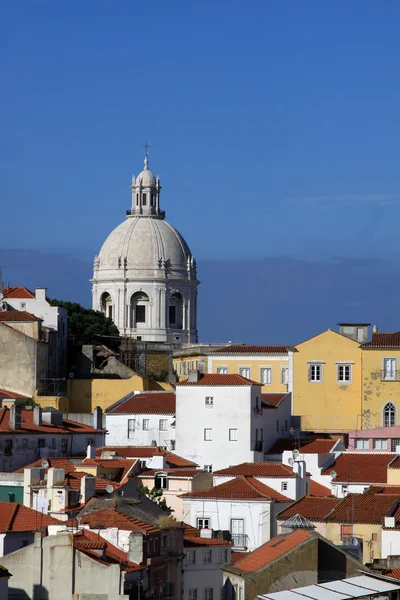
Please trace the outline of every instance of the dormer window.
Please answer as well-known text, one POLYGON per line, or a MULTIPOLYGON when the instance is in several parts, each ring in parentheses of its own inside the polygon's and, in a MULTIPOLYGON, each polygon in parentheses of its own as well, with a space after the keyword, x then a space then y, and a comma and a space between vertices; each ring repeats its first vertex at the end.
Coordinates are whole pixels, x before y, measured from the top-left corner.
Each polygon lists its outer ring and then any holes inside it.
POLYGON ((155 482, 154 487, 159 490, 167 490, 168 488, 168 478, 167 473, 165 473, 159 472, 161 473, 156 473, 155 478, 155 482))

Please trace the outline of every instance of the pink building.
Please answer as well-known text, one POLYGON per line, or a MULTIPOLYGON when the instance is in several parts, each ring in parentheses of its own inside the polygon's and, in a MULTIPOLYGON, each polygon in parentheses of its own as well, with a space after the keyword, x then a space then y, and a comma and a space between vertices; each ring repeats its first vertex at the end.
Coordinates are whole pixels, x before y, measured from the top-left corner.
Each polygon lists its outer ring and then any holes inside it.
POLYGON ((383 427, 365 430, 356 430, 349 432, 348 450, 350 451, 389 452, 393 452, 400 453, 400 424, 399 426, 383 427))

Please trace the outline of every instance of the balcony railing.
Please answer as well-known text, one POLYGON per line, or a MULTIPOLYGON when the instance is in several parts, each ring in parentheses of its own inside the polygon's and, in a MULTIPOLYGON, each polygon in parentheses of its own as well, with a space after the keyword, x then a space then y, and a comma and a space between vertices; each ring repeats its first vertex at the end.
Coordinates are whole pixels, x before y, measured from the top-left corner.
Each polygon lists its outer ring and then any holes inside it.
POLYGON ((248 544, 247 540, 248 538, 247 534, 231 534, 231 538, 234 550, 235 549, 247 549, 248 544))
POLYGON ((400 372, 399 370, 395 370, 389 369, 391 370, 381 370, 381 380, 384 381, 400 381, 400 372))

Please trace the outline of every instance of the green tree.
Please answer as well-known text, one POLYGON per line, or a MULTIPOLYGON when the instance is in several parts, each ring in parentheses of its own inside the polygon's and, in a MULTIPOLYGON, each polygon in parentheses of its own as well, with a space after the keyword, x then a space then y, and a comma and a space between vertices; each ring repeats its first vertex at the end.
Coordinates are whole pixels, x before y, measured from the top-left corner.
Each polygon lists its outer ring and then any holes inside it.
POLYGON ((160 506, 161 509, 167 512, 171 511, 171 508, 167 505, 166 500, 163 496, 163 489, 157 489, 154 487, 151 489, 146 486, 140 485, 138 487, 138 491, 146 496, 160 506))

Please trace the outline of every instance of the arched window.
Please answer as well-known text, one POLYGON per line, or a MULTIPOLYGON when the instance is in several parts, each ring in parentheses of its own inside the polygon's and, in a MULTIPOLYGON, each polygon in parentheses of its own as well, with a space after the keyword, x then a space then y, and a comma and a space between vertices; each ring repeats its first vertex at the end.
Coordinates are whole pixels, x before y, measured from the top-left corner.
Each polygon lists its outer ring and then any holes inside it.
POLYGON ((183 300, 181 294, 178 292, 176 292, 171 295, 170 299, 169 306, 168 320, 169 328, 174 329, 182 329, 183 313, 183 300))
POLYGON ((108 292, 104 292, 101 296, 100 303, 100 309, 101 311, 106 317, 113 318, 113 310, 112 299, 109 293, 108 292))
POLYGON ((396 424, 396 409, 395 405, 391 402, 387 402, 384 407, 383 412, 383 423, 384 427, 388 427, 395 426, 396 424))
POLYGON ((131 327, 134 328, 141 327, 145 327, 148 319, 148 308, 149 298, 147 294, 143 292, 136 292, 131 299, 131 327))

